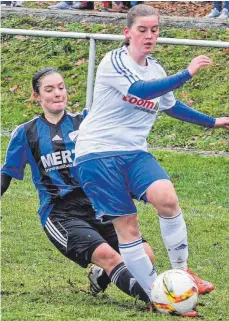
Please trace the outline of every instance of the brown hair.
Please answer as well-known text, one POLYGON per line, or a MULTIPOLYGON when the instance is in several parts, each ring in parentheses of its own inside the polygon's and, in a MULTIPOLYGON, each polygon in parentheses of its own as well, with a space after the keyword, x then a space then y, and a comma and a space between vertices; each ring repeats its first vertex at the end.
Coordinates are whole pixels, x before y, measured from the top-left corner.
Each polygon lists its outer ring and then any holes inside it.
MULTIPOLYGON (((127 27, 130 29, 134 23, 136 19, 136 18, 140 17, 151 16, 158 16, 159 18, 159 11, 153 7, 152 6, 143 4, 140 4, 133 7, 128 11, 127 18, 127 27)), ((127 39, 126 38, 120 46, 129 45, 129 40, 127 39)))
POLYGON ((60 74, 60 72, 55 69, 51 67, 46 67, 40 70, 35 73, 32 79, 32 85, 33 91, 39 94, 40 82, 41 79, 45 76, 49 74, 56 73, 60 74))

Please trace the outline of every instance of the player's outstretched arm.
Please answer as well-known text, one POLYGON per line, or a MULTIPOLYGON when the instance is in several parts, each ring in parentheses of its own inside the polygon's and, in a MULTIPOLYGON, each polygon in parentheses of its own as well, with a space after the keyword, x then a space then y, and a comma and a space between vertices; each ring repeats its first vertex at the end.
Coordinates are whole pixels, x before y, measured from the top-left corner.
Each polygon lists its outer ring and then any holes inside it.
POLYGON ((187 68, 187 69, 192 77, 193 76, 199 72, 202 67, 206 67, 210 65, 212 62, 212 61, 209 57, 202 55, 195 57, 191 62, 187 68))
POLYGON ((187 122, 206 127, 214 128, 215 127, 216 119, 210 116, 200 112, 190 107, 181 101, 177 100, 174 106, 169 109, 163 110, 168 116, 187 122))
POLYGON ((9 186, 11 181, 12 177, 3 172, 1 172, 1 196, 5 193, 9 186))
POLYGON ((229 130, 229 117, 226 117, 214 118, 210 116, 200 112, 190 107, 182 102, 178 100, 177 100, 175 105, 171 108, 163 111, 164 112, 169 116, 177 119, 180 120, 199 125, 206 127, 215 128, 224 128, 229 130))
POLYGON ((221 118, 216 118, 216 119, 215 123, 214 128, 224 128, 228 130, 229 130, 229 117, 219 117, 221 118))
POLYGON ((212 60, 208 57, 203 55, 194 58, 186 69, 173 75, 160 79, 147 81, 139 80, 132 84, 129 89, 128 93, 143 99, 153 99, 162 96, 167 93, 173 90, 182 86, 186 82, 191 79, 194 75, 198 73, 202 67, 206 67, 212 63, 212 60))

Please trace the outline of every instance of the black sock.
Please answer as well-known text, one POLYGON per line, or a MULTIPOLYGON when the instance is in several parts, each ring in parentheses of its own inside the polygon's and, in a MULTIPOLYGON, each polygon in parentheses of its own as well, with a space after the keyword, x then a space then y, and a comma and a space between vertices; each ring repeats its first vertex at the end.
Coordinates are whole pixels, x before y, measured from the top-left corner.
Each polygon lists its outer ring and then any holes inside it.
POLYGON ((138 298, 142 301, 143 301, 149 304, 150 300, 148 296, 139 284, 128 270, 124 263, 120 263, 112 270, 109 276, 112 282, 121 290, 128 295, 133 297, 138 298))
POLYGON ((104 290, 105 290, 111 281, 110 279, 104 270, 103 271, 101 275, 101 276, 98 277, 97 282, 100 287, 104 290))

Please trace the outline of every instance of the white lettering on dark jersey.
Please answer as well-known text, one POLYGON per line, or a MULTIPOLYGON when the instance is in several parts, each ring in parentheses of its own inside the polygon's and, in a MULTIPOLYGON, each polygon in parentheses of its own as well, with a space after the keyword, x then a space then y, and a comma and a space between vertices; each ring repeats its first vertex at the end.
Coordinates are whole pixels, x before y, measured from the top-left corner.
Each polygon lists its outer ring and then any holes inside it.
POLYGON ((53 165, 53 161, 52 154, 48 154, 45 156, 41 156, 41 160, 43 164, 44 168, 45 168, 49 167, 53 165))
MULTIPOLYGON (((73 150, 63 150, 65 151, 52 152, 54 153, 43 155, 41 156, 41 160, 43 165, 45 169, 47 169, 46 171, 57 169, 56 166, 68 164, 72 164, 66 167, 72 166, 73 160, 72 154, 76 152, 73 150)), ((59 168, 63 168, 65 167, 61 167, 59 168)))
POLYGON ((66 162, 71 163, 72 162, 71 153, 71 151, 67 150, 66 150, 62 152, 62 155, 63 163, 68 163, 66 162))
POLYGON ((53 159, 53 165, 61 165, 62 163, 62 159, 60 153, 62 152, 54 152, 56 153, 52 153, 53 159))

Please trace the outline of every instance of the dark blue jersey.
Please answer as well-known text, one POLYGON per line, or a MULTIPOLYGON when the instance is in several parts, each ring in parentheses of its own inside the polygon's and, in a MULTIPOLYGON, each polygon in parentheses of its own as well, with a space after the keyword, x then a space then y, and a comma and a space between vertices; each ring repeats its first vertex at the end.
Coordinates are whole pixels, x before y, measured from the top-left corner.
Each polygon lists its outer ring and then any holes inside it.
POLYGON ((24 171, 26 164, 30 165, 32 173, 32 180, 39 194, 40 204, 39 213, 43 227, 47 218, 54 205, 55 200, 59 197, 62 197, 73 190, 80 187, 78 181, 75 179, 73 165, 75 146, 79 126, 81 122, 81 115, 66 112, 61 120, 56 124, 49 123, 43 116, 37 117, 30 121, 19 126, 13 133, 8 148, 5 163, 1 171, 16 179, 22 180, 24 176, 24 171))

